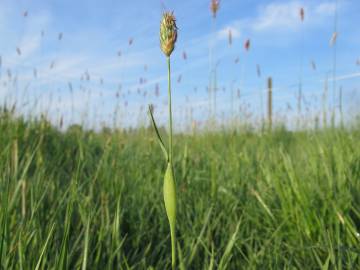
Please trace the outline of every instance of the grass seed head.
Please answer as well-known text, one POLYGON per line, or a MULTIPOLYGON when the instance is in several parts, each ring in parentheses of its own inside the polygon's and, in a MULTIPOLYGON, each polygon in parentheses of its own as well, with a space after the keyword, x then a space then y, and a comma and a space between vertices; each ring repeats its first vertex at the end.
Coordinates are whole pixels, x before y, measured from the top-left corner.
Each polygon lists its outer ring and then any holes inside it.
POLYGON ((339 33, 335 32, 332 34, 332 36, 330 40, 330 46, 334 46, 335 45, 337 40, 338 34, 339 33))
POLYGON ((172 12, 165 12, 161 21, 160 28, 160 41, 161 49, 166 56, 169 58, 175 47, 175 44, 177 40, 177 30, 176 21, 175 17, 172 12))
POLYGON ((300 18, 303 23, 305 16, 305 12, 303 7, 301 7, 299 12, 300 14, 300 18))
POLYGON ((259 64, 258 63, 256 67, 257 71, 257 75, 260 79, 261 75, 261 68, 259 64))
POLYGON ((249 51, 251 43, 250 44, 250 39, 247 39, 244 45, 245 50, 248 51, 249 51))
POLYGON ((210 8, 214 18, 216 18, 216 16, 220 6, 220 1, 218 0, 211 0, 210 8))
POLYGON ((316 64, 312 59, 311 64, 311 66, 314 71, 318 68, 316 68, 316 64))
POLYGON ((230 47, 232 44, 232 33, 231 29, 229 29, 228 34, 228 41, 230 47))

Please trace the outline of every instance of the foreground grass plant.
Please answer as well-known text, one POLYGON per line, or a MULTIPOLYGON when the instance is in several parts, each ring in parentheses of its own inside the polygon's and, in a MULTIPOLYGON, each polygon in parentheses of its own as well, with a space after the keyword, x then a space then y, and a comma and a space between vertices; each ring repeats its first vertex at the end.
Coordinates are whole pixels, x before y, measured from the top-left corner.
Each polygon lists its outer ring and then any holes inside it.
POLYGON ((174 49, 177 38, 177 30, 176 21, 173 13, 167 12, 163 14, 163 17, 160 24, 160 45, 161 49, 167 58, 168 78, 168 90, 169 136, 169 144, 168 149, 166 149, 155 122, 153 115, 152 108, 149 108, 149 111, 154 128, 155 128, 158 140, 163 151, 167 162, 167 167, 164 178, 163 193, 165 206, 170 228, 171 238, 172 260, 172 269, 175 269, 176 261, 176 237, 175 233, 176 219, 176 188, 173 165, 173 132, 172 115, 171 80, 171 70, 170 57, 174 49))

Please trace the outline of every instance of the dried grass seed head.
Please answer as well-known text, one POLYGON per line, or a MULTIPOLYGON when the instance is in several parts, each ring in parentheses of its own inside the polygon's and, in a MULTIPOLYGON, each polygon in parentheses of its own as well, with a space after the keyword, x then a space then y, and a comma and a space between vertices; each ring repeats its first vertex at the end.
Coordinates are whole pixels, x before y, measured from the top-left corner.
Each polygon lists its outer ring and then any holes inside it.
POLYGON ((216 18, 216 16, 220 6, 220 0, 211 0, 210 8, 214 18, 216 18))
POLYGON ((232 44, 232 32, 230 28, 228 31, 228 42, 231 47, 232 44))
POLYGON ((177 29, 175 15, 174 17, 173 12, 165 12, 163 15, 160 25, 160 43, 161 49, 166 56, 169 57, 173 51, 175 47, 175 44, 177 40, 177 29))
POLYGON ((248 51, 249 51, 251 43, 250 44, 250 39, 247 39, 244 45, 245 50, 248 51))
POLYGON ((301 21, 304 21, 305 17, 305 12, 303 6, 302 8, 301 6, 300 10, 299 14, 300 12, 300 17, 301 21))

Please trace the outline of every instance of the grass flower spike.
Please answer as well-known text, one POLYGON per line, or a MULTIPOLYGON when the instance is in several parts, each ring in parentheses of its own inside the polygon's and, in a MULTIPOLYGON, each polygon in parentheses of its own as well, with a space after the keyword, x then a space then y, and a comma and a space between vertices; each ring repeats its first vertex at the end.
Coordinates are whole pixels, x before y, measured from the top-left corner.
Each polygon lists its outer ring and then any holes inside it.
POLYGON ((211 0, 210 8, 214 18, 215 18, 219 9, 220 5, 220 1, 218 0, 211 0))
POLYGON ((177 40, 177 30, 176 21, 174 16, 173 13, 167 12, 163 15, 160 26, 160 41, 161 49, 166 56, 169 58, 175 47, 175 44, 177 40))

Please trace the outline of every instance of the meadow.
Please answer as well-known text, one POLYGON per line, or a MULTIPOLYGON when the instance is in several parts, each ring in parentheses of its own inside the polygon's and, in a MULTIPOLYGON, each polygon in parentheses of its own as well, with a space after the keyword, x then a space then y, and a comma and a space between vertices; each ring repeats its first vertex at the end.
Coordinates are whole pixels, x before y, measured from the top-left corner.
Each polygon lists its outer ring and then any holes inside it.
MULTIPOLYGON (((175 134, 174 165, 177 182, 177 269, 355 269, 359 267, 360 185, 360 127, 355 125, 351 128, 334 128, 292 132, 279 127, 272 132, 254 132, 250 130, 230 129, 214 132, 204 132, 186 135, 175 134)), ((15 117, 8 111, 2 111, 0 123, 0 147, 1 201, 0 224, 1 228, 0 257, 1 269, 169 269, 171 265, 169 225, 165 215, 162 191, 162 179, 165 166, 152 128, 144 128, 131 131, 108 131, 97 132, 82 130, 81 126, 72 126, 65 132, 60 132, 44 119, 29 121, 15 117)))
MULTIPOLYGON (((6 40, 0 59, 0 269, 40 270, 55 269, 142 269, 146 270, 255 269, 360 269, 360 124, 356 78, 360 75, 354 65, 357 32, 348 33, 350 18, 356 17, 345 1, 313 3, 264 1, 256 5, 244 4, 244 14, 238 15, 235 1, 210 0, 206 16, 211 20, 211 32, 200 11, 203 3, 179 5, 173 11, 160 1, 162 16, 155 32, 154 16, 160 14, 147 2, 114 5, 111 0, 100 7, 90 1, 60 9, 60 3, 49 5, 44 2, 21 12, 8 1, 1 17, 4 31, 11 27, 17 34, 6 40), (345 35, 338 47, 339 28, 345 35), (85 14, 86 20, 78 17, 80 12, 85 14)), ((355 66, 360 66, 358 57, 355 66)))

